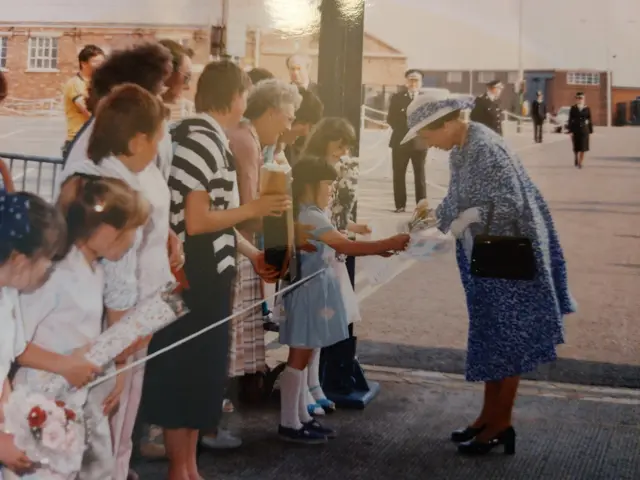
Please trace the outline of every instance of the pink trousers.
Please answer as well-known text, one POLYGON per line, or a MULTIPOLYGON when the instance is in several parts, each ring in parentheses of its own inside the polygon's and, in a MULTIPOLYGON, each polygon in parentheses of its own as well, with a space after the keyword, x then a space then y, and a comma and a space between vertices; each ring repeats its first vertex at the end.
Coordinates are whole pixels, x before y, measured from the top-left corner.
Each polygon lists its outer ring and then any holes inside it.
MULTIPOLYGON (((118 409, 111 419, 111 427, 113 439, 113 451, 115 455, 115 463, 113 476, 111 478, 114 480, 126 480, 129 472, 129 465, 133 447, 132 436, 137 415, 140 404, 142 392, 144 376, 144 364, 125 373, 125 382, 118 409)), ((130 362, 135 361, 147 355, 147 348, 133 354, 130 362)))

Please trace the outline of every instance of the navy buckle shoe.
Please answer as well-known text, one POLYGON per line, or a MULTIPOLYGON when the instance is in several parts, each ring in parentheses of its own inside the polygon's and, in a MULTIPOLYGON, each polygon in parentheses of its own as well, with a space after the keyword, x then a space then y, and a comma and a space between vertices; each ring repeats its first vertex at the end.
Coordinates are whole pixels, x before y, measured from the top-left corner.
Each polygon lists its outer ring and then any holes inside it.
POLYGON ((291 443, 313 445, 326 444, 328 441, 328 437, 304 426, 302 428, 298 429, 291 428, 280 425, 278 429, 278 436, 284 441, 291 443))

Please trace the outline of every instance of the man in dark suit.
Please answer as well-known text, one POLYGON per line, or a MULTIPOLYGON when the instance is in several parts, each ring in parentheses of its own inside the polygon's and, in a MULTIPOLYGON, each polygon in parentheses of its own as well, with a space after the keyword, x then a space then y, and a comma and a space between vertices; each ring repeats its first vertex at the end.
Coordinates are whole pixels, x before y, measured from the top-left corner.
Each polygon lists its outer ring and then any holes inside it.
POLYGON ((547 115, 546 105, 544 102, 542 92, 538 91, 536 99, 532 102, 531 111, 531 115, 534 127, 534 141, 537 143, 542 143, 543 139, 543 125, 547 115))
POLYGON ((396 212, 404 212, 406 208, 407 197, 406 188, 406 173, 409 162, 411 160, 414 174, 416 204, 426 197, 426 182, 425 173, 426 151, 422 149, 417 149, 412 142, 401 146, 401 142, 408 131, 407 120, 407 108, 414 98, 419 94, 422 83, 422 73, 418 70, 412 69, 405 72, 406 87, 392 96, 387 117, 387 122, 392 129, 392 133, 389 145, 392 151, 393 179, 394 196, 396 212))
POLYGON ((499 102, 499 98, 503 88, 503 84, 499 80, 495 80, 488 83, 486 93, 476 98, 475 105, 470 116, 470 120, 483 124, 502 136, 502 123, 503 117, 499 102))
MULTIPOLYGON (((289 74, 291 83, 318 96, 318 85, 310 80, 311 59, 307 56, 302 54, 293 54, 286 59, 286 64, 289 74)), ((294 144, 288 145, 285 149, 285 155, 288 161, 291 165, 295 164, 298 158, 306 140, 306 136, 297 138, 294 144)))

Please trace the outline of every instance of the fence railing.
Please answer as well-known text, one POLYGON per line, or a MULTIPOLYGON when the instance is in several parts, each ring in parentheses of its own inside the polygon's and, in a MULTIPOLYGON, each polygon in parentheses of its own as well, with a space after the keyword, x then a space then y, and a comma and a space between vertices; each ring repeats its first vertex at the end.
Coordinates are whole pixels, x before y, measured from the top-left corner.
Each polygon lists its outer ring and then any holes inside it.
POLYGON ((0 159, 8 164, 13 181, 16 190, 28 191, 36 194, 48 200, 53 200, 57 184, 57 178, 61 171, 63 166, 63 159, 61 158, 0 152, 0 159))
POLYGON ((23 99, 15 97, 8 97, 0 106, 0 114, 24 116, 60 116, 63 112, 63 106, 62 97, 35 99, 23 99))

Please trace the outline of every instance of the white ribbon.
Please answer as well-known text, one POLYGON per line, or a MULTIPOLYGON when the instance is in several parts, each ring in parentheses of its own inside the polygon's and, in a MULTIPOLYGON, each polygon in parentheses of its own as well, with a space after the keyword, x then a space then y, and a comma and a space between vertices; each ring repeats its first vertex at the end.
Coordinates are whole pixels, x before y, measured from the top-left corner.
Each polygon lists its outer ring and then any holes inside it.
POLYGON ((178 347, 222 325, 227 322, 256 308, 261 306, 264 301, 273 299, 286 293, 300 286, 324 272, 326 267, 280 290, 273 295, 264 298, 244 309, 235 313, 184 338, 155 352, 129 364, 115 371, 100 377, 87 385, 84 388, 90 389, 122 373, 145 363, 154 358, 178 347))

